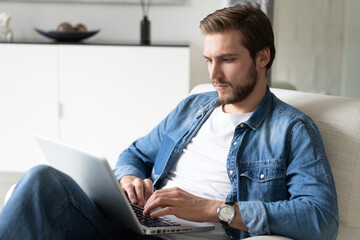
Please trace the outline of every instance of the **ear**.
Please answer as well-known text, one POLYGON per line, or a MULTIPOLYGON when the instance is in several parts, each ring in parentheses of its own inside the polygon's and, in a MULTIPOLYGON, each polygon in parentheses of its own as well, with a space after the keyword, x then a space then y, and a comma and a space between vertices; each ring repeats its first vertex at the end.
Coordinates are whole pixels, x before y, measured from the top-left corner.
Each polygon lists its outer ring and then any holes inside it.
POLYGON ((256 58, 256 62, 258 67, 262 68, 266 68, 266 67, 270 60, 270 49, 266 47, 266 48, 263 49, 258 52, 256 58))

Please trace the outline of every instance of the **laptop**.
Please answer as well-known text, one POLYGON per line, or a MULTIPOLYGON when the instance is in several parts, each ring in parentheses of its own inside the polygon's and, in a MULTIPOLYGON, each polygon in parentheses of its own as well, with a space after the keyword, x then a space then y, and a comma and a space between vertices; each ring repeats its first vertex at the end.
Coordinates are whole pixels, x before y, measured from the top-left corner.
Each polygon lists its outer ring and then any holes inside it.
POLYGON ((214 229, 214 225, 210 223, 197 223, 183 220, 171 215, 157 218, 153 218, 149 216, 145 217, 141 214, 143 209, 130 203, 126 195, 122 190, 108 162, 104 157, 95 155, 65 144, 39 136, 35 136, 36 140, 50 165, 72 177, 79 185, 83 190, 94 202, 104 215, 106 217, 121 224, 135 232, 144 235, 179 233, 201 231, 210 231, 214 229))

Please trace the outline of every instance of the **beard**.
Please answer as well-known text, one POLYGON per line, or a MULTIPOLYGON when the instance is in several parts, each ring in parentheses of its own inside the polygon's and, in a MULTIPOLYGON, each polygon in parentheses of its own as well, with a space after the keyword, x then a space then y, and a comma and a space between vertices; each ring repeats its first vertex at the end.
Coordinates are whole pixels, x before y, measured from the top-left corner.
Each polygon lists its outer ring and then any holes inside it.
POLYGON ((220 105, 233 104, 239 102, 243 100, 252 92, 258 81, 258 73, 256 69, 255 64, 252 64, 246 75, 242 78, 240 80, 238 84, 234 86, 231 84, 225 81, 219 80, 213 80, 212 83, 213 85, 218 83, 222 84, 226 84, 229 85, 232 91, 230 95, 228 96, 222 96, 222 95, 218 93, 218 104, 220 105))

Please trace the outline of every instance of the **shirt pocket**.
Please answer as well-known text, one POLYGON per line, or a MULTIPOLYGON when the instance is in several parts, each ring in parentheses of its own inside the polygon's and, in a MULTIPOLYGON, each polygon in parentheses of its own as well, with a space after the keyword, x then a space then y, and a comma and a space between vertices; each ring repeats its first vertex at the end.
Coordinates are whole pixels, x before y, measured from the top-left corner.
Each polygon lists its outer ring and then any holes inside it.
POLYGON ((288 196, 286 180, 286 167, 282 160, 264 160, 262 161, 258 161, 254 163, 243 163, 240 167, 240 183, 241 200, 245 201, 252 200, 258 200, 268 202, 283 200, 288 199, 288 196))

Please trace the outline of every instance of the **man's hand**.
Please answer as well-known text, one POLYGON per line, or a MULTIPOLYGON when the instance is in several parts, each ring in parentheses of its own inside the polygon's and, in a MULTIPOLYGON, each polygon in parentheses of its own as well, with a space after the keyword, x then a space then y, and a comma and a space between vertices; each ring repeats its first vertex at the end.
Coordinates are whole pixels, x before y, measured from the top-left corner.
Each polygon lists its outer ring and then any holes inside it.
POLYGON ((163 189, 155 191, 148 200, 145 206, 144 211, 144 215, 149 215, 153 217, 157 217, 165 215, 174 215, 182 219, 197 222, 218 222, 217 218, 216 209, 221 206, 222 202, 214 200, 206 199, 193 195, 175 187, 176 188, 163 189), (159 207, 161 207, 161 209, 153 211, 155 209, 159 207))
POLYGON ((153 184, 151 180, 149 179, 144 179, 144 180, 140 178, 135 176, 130 175, 128 176, 124 176, 120 181, 120 187, 121 185, 123 191, 127 194, 128 198, 132 204, 136 204, 142 208, 153 193, 153 184))

